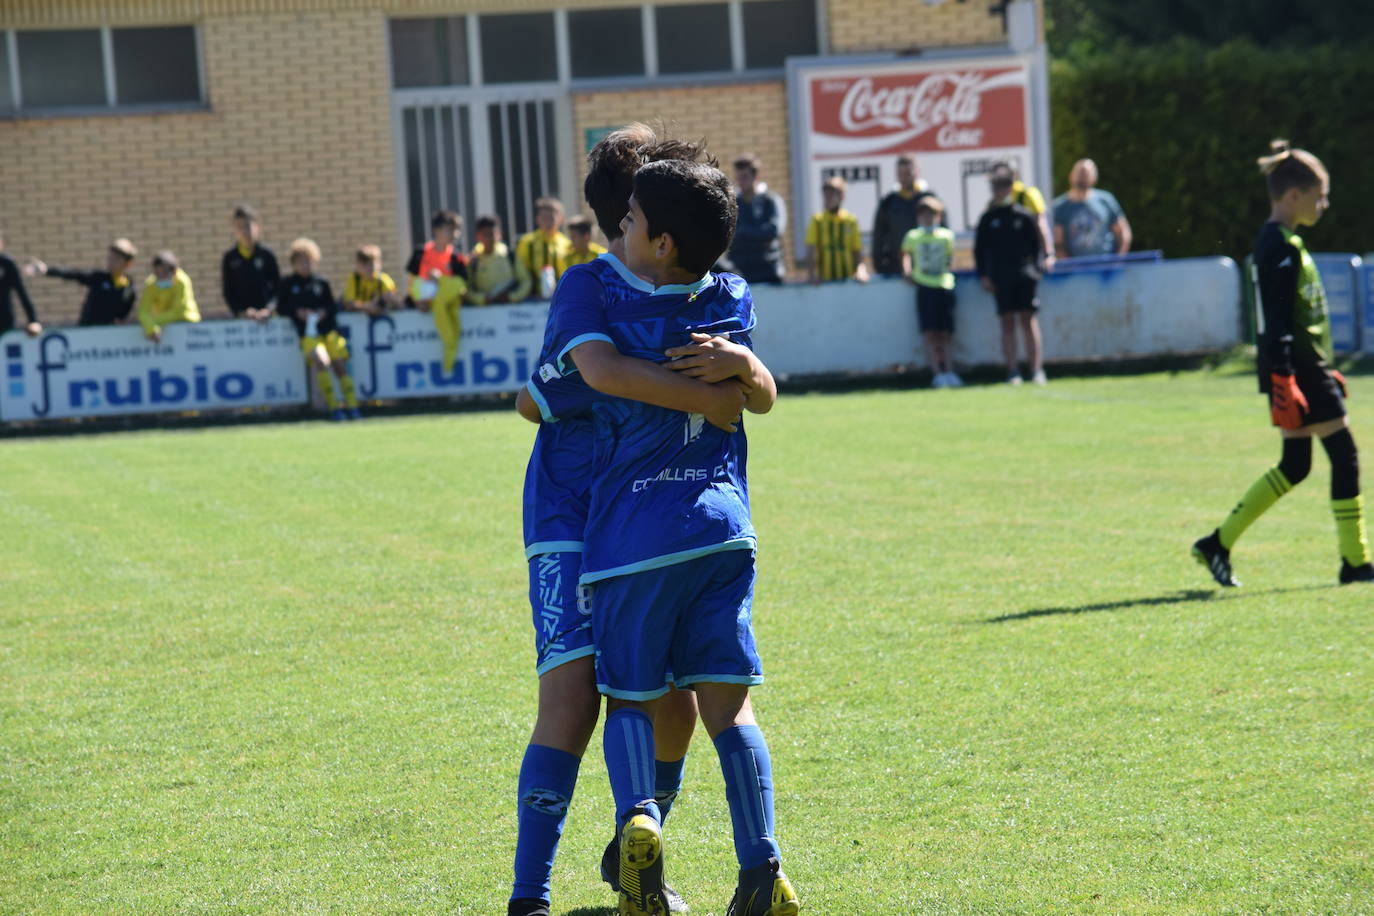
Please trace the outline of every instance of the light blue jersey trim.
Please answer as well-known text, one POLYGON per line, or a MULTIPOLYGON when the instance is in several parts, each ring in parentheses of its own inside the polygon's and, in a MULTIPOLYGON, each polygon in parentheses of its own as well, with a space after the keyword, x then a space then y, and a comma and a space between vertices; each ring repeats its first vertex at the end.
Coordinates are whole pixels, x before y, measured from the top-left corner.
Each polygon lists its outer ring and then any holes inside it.
POLYGON ((614 341, 607 335, 599 333, 589 333, 577 336, 564 347, 555 358, 554 362, 555 366, 563 376, 567 376, 576 371, 575 367, 568 362, 566 358, 570 351, 582 344, 594 340, 606 341, 615 347, 614 341))
POLYGON ((537 405, 539 409, 541 417, 545 422, 554 423, 558 423, 558 418, 554 415, 544 396, 538 391, 537 387, 527 383, 525 387, 531 398, 537 405))
POLYGON ((675 678, 673 683, 680 689, 696 683, 716 683, 739 684, 750 686, 757 686, 764 683, 764 675, 732 675, 705 674, 701 675, 691 675, 675 678))
POLYGON ((656 690, 644 691, 633 691, 612 689, 607 685, 598 682, 597 689, 601 694, 623 700, 646 701, 656 699, 663 696, 669 691, 669 687, 665 686, 656 690))
POLYGON ((606 579, 645 571, 682 563, 718 552, 737 549, 756 549, 756 537, 746 536, 719 543, 664 555, 609 569, 582 573, 579 580, 579 584, 585 585, 606 579))
POLYGON ((712 278, 709 272, 699 280, 689 284, 671 284, 653 288, 654 295, 693 295, 701 291, 710 284, 712 278))
POLYGON ((537 676, 541 676, 554 669, 577 659, 595 655, 595 646, 587 646, 582 648, 554 656, 537 666, 536 671, 537 676))
POLYGON ((636 275, 616 256, 609 251, 599 256, 598 260, 605 260, 625 282, 633 288, 646 293, 654 293, 653 285, 636 275))
POLYGON ((578 541, 566 540, 562 541, 543 541, 532 543, 525 548, 526 559, 529 560, 540 555, 553 553, 582 552, 584 548, 584 542, 578 541))

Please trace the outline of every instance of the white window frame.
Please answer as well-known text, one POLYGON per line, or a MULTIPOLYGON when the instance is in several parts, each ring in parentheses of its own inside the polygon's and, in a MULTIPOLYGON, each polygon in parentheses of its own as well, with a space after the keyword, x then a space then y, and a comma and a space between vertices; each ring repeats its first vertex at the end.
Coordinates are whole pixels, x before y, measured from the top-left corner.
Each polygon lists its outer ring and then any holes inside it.
POLYGON ((48 29, 3 29, 7 48, 12 108, 11 119, 82 117, 199 111, 209 109, 203 38, 201 25, 182 21, 142 24, 135 26, 79 26, 48 29), (19 31, 91 31, 92 27, 100 33, 105 103, 100 105, 24 107, 17 38, 19 31), (114 55, 113 32, 121 28, 191 27, 195 55, 199 97, 196 101, 123 104, 118 102, 117 79, 114 55))

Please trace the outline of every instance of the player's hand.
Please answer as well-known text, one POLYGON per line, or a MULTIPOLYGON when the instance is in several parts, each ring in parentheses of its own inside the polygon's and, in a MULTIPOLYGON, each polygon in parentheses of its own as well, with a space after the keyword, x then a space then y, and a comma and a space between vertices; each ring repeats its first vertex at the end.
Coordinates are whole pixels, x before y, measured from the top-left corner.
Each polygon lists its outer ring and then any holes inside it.
POLYGON ((156 343, 160 343, 161 337, 161 329, 155 326, 145 332, 145 337, 150 340, 156 343))
POLYGON ((716 393, 713 397, 717 404, 712 409, 703 413, 705 420, 712 425, 724 431, 734 433, 737 429, 737 424, 741 417, 747 397, 745 386, 738 379, 730 378, 712 386, 716 393))
POLYGON ((33 322, 29 322, 25 327, 26 333, 31 337, 36 337, 40 335, 43 329, 41 323, 35 321, 33 322))
POLYGON ((1057 262, 1055 256, 1051 255, 1046 255, 1043 260, 1042 265, 1042 272, 1047 273, 1052 272, 1057 262))
POLYGON ((48 268, 46 264, 41 260, 37 258, 30 258, 23 269, 24 274, 29 277, 46 276, 48 268))
POLYGON ((1308 408, 1308 402, 1297 384, 1294 376, 1271 373, 1271 415, 1273 422, 1281 428, 1291 430, 1298 429, 1305 425, 1304 415, 1308 408))
POLYGON ((693 332, 691 344, 668 349, 665 353, 671 360, 666 367, 708 383, 715 383, 731 378, 746 378, 751 371, 748 349, 725 338, 693 332))
POLYGON ((856 269, 853 275, 853 279, 858 283, 865 284, 869 282, 871 278, 867 265, 861 262, 856 269))
POLYGON ((1343 398, 1348 400, 1349 396, 1347 383, 1342 373, 1336 370, 1330 370, 1330 373, 1337 383, 1340 388, 1343 398))
POLYGON ((980 278, 980 285, 987 293, 995 293, 995 286, 989 277, 984 276, 980 278))

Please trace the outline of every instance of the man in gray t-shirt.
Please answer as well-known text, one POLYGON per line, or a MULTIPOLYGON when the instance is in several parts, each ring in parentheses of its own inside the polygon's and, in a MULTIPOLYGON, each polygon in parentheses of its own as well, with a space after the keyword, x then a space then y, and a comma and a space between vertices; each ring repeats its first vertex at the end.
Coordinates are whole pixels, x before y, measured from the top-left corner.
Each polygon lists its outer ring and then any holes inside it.
POLYGON ((1075 163, 1070 174, 1070 190, 1053 201, 1051 207, 1056 255, 1061 258, 1067 258, 1097 255, 1124 254, 1130 249, 1132 238, 1131 228, 1119 203, 1112 193, 1095 188, 1099 171, 1091 159, 1082 159, 1075 163))

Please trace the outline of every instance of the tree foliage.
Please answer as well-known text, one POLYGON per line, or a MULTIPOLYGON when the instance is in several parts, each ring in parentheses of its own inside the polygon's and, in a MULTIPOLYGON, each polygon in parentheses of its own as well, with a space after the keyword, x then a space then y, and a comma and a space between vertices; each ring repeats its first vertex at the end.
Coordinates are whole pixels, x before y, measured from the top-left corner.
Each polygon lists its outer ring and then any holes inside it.
POLYGON ((1053 156, 1056 190, 1065 190, 1070 164, 1085 155, 1099 163, 1102 187, 1118 195, 1135 231, 1137 248, 1161 248, 1169 257, 1226 254, 1238 259, 1250 251, 1256 232, 1268 213, 1268 202, 1255 160, 1268 151, 1269 140, 1282 136, 1322 157, 1332 175, 1331 209, 1319 225, 1304 233, 1314 250, 1374 252, 1374 170, 1368 167, 1374 140, 1374 58, 1367 48, 1328 46, 1298 49, 1265 49, 1244 40, 1213 48, 1186 41, 1151 47, 1121 47, 1112 52, 1053 62, 1051 74, 1053 156))

